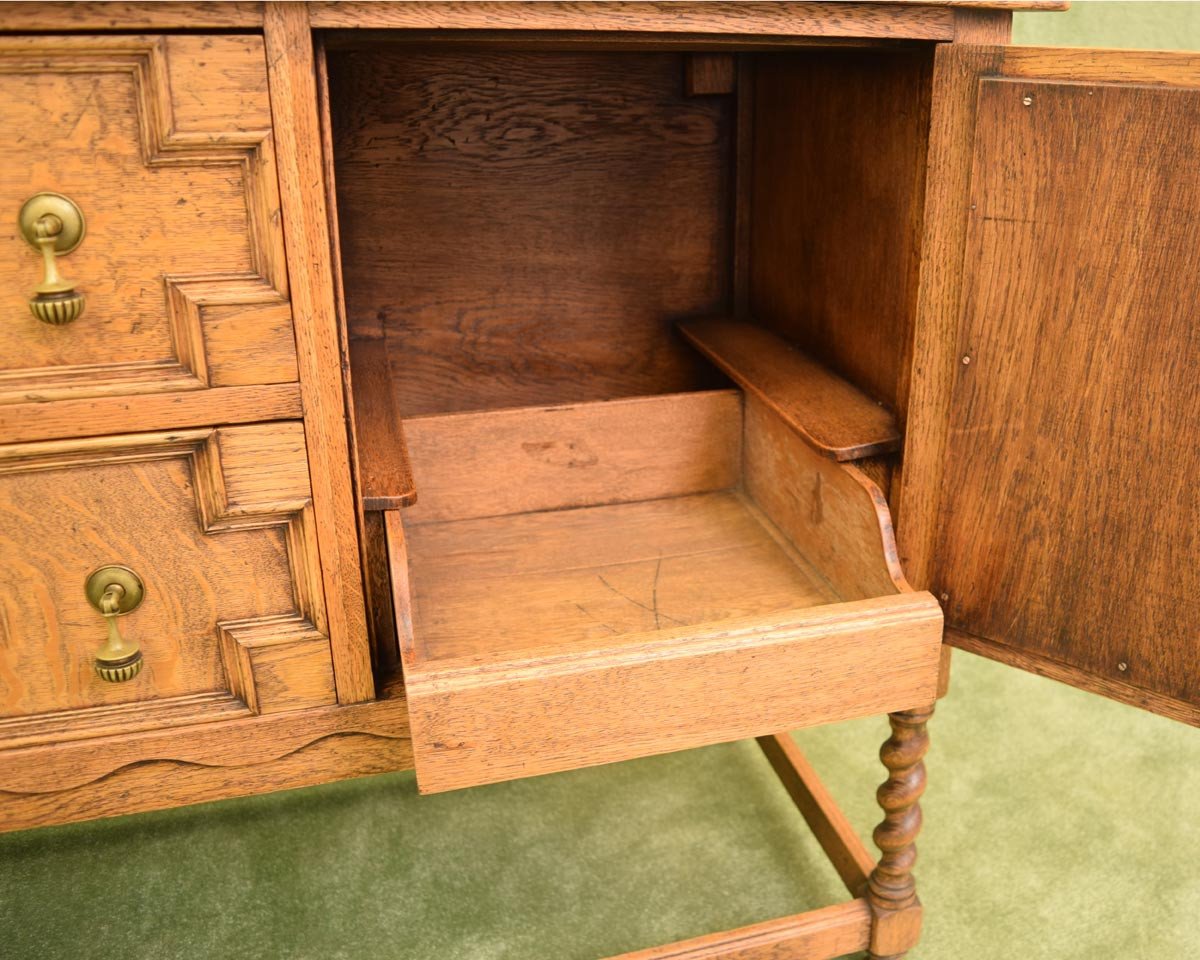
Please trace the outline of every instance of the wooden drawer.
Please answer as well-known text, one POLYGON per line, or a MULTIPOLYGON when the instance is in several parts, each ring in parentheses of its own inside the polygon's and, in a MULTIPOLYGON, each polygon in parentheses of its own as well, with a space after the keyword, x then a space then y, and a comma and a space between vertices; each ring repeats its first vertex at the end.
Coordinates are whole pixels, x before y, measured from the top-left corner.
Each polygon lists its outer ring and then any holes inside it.
MULTIPOLYGON (((255 36, 0 38, 0 121, 9 134, 0 150, 0 209, 7 227, 0 235, 0 404, 24 404, 20 418, 11 413, 0 425, 8 439, 77 434, 69 423, 35 435, 29 417, 55 417, 39 401, 217 390, 210 407, 230 410, 240 387, 289 384, 288 389, 256 394, 275 404, 264 416, 280 416, 281 397, 296 395, 297 365, 284 260, 263 43, 255 36), (29 196, 47 191, 70 197, 82 213, 87 230, 75 251, 58 258, 60 271, 86 299, 79 318, 60 326, 36 320, 27 303, 42 274, 42 259, 17 228, 18 213, 29 196)), ((197 415, 193 399, 187 422, 224 422, 225 414, 197 415)), ((149 400, 144 415, 162 421, 149 400)))
POLYGON ((386 512, 386 536, 419 785, 431 792, 635 757, 931 703, 936 695, 942 614, 931 594, 911 591, 898 570, 885 498, 862 472, 817 454, 769 405, 732 389, 576 405, 419 417, 405 423, 418 500, 414 508, 386 512))
POLYGON ((255 713, 269 713, 335 702, 335 695, 311 513, 311 497, 302 424, 287 422, 0 446, 0 571, 7 586, 0 600, 0 740, 7 746, 255 713), (94 673, 95 656, 106 636, 105 621, 84 595, 85 578, 96 568, 113 563, 133 569, 145 584, 145 597, 138 609, 116 620, 123 635, 141 644, 142 672, 126 682, 105 682, 94 673))
MULTIPOLYGON (((344 292, 358 488, 364 515, 367 591, 378 666, 390 666, 389 638, 397 633, 419 786, 430 792, 608 762, 869 714, 926 707, 936 698, 942 613, 931 595, 910 590, 896 560, 886 502, 865 472, 838 462, 887 456, 899 449, 902 435, 889 411, 799 349, 767 297, 750 295, 765 275, 793 279, 819 248, 747 232, 801 216, 794 204, 778 205, 777 174, 753 157, 759 115, 794 94, 774 53, 727 62, 726 81, 700 95, 686 54, 666 50, 438 49, 356 36, 329 37, 325 104, 344 292), (766 208, 755 221, 748 196, 766 208)), ((805 169, 795 137, 781 164, 805 169)))

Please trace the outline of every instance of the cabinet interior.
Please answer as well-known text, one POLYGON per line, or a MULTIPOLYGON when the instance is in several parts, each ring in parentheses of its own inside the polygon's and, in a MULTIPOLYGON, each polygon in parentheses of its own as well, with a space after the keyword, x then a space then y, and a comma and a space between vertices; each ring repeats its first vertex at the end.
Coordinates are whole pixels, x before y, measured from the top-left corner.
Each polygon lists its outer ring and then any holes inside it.
POLYGON ((664 630, 896 593, 903 578, 885 550, 890 532, 884 495, 901 436, 912 325, 928 117, 929 46, 751 49, 733 43, 709 50, 631 41, 431 41, 401 36, 332 34, 324 40, 326 130, 350 365, 352 420, 377 671, 388 675, 400 666, 395 634, 408 659, 447 660, 559 644, 587 646, 664 630))

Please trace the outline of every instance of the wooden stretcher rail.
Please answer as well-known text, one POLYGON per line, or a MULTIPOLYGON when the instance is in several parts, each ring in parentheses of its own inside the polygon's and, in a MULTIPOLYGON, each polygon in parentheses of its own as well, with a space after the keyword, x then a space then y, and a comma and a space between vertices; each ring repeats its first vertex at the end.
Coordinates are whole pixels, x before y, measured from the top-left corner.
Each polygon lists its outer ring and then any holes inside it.
POLYGON ((831 960, 866 949, 870 940, 871 910, 865 898, 744 927, 620 955, 609 960, 745 960, 831 960))
POLYGON ((758 744, 850 893, 855 896, 863 893, 868 878, 875 865, 875 861, 812 767, 788 733, 757 737, 758 744))

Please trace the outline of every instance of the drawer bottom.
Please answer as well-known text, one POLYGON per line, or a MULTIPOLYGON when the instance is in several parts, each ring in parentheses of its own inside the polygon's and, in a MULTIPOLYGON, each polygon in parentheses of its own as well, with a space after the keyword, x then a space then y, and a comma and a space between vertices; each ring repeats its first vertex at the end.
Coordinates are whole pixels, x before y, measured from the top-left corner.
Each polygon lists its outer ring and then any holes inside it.
POLYGON ((942 614, 930 595, 913 592, 841 603, 831 587, 741 494, 728 491, 662 500, 414 526, 405 534, 398 513, 389 513, 387 528, 394 566, 408 570, 411 632, 402 646, 419 787, 430 792, 602 763, 909 707, 935 699, 942 614))

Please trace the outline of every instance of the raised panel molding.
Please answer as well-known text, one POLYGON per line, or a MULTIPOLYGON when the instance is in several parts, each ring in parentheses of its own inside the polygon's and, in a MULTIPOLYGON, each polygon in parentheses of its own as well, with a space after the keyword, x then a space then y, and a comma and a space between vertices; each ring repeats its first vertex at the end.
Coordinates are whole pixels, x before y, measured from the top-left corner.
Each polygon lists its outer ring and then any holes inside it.
POLYGON ((164 373, 170 371, 171 390, 291 382, 297 379, 291 308, 287 297, 265 277, 253 276, 216 279, 165 276, 164 281, 167 315, 177 359, 173 365, 161 367, 164 373), (252 338, 247 337, 247 330, 253 330, 252 338))
MULTIPOLYGON (((0 276, 0 291, 24 322, 8 330, 23 366, 0 370, 0 404, 290 382, 297 377, 262 41, 259 37, 159 37, 25 37, 0 40, 0 77, 29 74, 32 90, 19 92, 49 100, 43 111, 76 113, 75 125, 62 134, 61 155, 34 157, 32 165, 0 179, 0 198, 16 210, 24 196, 42 190, 59 190, 79 201, 90 226, 81 248, 63 261, 63 270, 86 295, 96 285, 114 297, 147 297, 147 262, 161 258, 162 315, 145 316, 150 307, 144 302, 127 318, 114 303, 94 295, 71 330, 43 331, 18 302, 38 279, 37 257, 13 231, 11 277, 0 276), (63 103, 52 85, 54 75, 122 76, 132 84, 130 95, 108 94, 109 109, 102 114, 76 83, 63 103), (177 271, 180 256, 196 265, 205 242, 205 213, 214 214, 224 235, 223 264, 218 271, 177 271), (166 178, 148 175, 140 182, 120 182, 102 162, 119 169, 125 148, 138 151, 143 168, 176 168, 180 175, 166 178), (99 339, 115 330, 120 344, 109 357, 96 342, 84 343, 80 362, 72 362, 72 338, 99 339), (135 113, 136 144, 123 139, 121 111, 135 113), (113 266, 111 261, 144 244, 143 261, 113 266), (213 167, 230 167, 218 195, 213 167), (245 208, 235 213, 229 203, 240 190, 245 208), (110 250, 119 235, 126 250, 110 250)), ((27 110, 37 117, 40 102, 27 110)))
POLYGON ((218 624, 222 652, 233 693, 255 714, 279 712, 329 703, 333 680, 328 638, 301 616, 269 620, 252 620, 218 624))
MULTIPOLYGON (((0 739, 11 745, 100 735, 129 728, 131 708, 146 725, 190 722, 237 713, 270 713, 335 703, 336 699, 302 428, 300 422, 287 422, 0 446, 0 480, 18 473, 26 490, 39 487, 34 474, 58 473, 44 482, 45 498, 71 514, 76 490, 86 491, 103 481, 103 473, 90 470, 128 464, 146 491, 145 504, 115 503, 112 509, 136 520, 145 512, 144 530, 131 532, 133 540, 167 541, 167 551, 178 537, 181 564, 218 563, 189 544, 276 528, 287 556, 284 570, 257 569, 239 581, 233 571, 195 570, 207 591, 229 583, 241 598, 226 604, 220 595, 211 598, 212 647, 189 648, 215 663, 224 689, 214 689, 202 671, 189 685, 162 691, 148 660, 155 637, 146 635, 147 621, 140 625, 149 665, 138 683, 150 676, 155 686, 143 686, 137 703, 110 698, 135 694, 123 685, 86 685, 73 701, 50 713, 19 707, 31 700, 7 680, 20 674, 15 667, 0 678, 0 706, 9 703, 9 717, 0 720, 0 739), (185 461, 194 503, 195 533, 180 530, 178 516, 157 513, 155 476, 136 472, 146 465, 174 459, 185 461), (257 607, 262 615, 245 616, 257 607)), ((150 601, 160 605, 155 620, 168 630, 180 615, 175 606, 186 601, 165 586, 150 601)), ((11 528, 8 537, 14 555, 22 553, 23 532, 11 528)), ((115 563, 124 560, 118 548, 105 545, 101 552, 115 563)), ((199 665, 167 663, 167 677, 199 665)), ((103 636, 103 621, 94 616, 96 644, 103 636)), ((45 692, 31 698, 35 704, 58 695, 45 692)), ((130 617, 129 629, 138 630, 137 613, 130 617)), ((23 638, 16 636, 10 642, 19 648, 23 638)), ((108 517, 101 517, 97 537, 108 517)), ((142 570, 147 579, 158 571, 142 570)), ((79 520, 90 529, 88 516, 79 520)))

